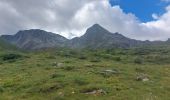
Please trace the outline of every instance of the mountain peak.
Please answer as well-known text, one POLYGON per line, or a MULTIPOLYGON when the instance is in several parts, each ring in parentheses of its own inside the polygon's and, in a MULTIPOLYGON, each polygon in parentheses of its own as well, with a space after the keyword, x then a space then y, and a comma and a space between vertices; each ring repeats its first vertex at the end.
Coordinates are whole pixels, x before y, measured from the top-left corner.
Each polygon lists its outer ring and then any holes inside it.
POLYGON ((92 25, 92 27, 102 27, 102 26, 96 23, 97 24, 92 25))
POLYGON ((103 33, 111 33, 104 28, 98 24, 94 24, 94 25, 87 29, 85 36, 86 35, 103 35, 103 33))
POLYGON ((100 25, 99 24, 95 24, 93 25, 88 29, 97 29, 95 30, 99 29, 98 30, 100 29, 107 30, 105 29, 100 25))

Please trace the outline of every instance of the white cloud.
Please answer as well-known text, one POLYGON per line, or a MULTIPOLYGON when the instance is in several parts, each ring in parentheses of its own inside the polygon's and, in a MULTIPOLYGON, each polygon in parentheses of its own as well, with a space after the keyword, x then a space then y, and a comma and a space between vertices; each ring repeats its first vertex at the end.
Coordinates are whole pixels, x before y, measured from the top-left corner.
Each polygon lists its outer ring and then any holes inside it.
POLYGON ((146 40, 146 39, 153 40, 157 40, 159 39, 164 40, 170 37, 170 6, 166 7, 166 12, 162 15, 158 16, 155 14, 152 15, 155 20, 150 22, 142 23, 138 19, 134 14, 130 13, 124 13, 122 9, 118 5, 113 7, 110 5, 108 0, 14 0, 0 0, 0 34, 15 34, 18 30, 36 28, 40 28, 45 30, 54 32, 65 36, 69 38, 73 36, 80 36, 84 34, 85 30, 93 24, 97 23, 101 25, 107 29, 112 32, 119 32, 128 37, 137 39, 146 40))
POLYGON ((152 18, 156 20, 160 18, 159 17, 157 14, 153 13, 152 16, 152 18))

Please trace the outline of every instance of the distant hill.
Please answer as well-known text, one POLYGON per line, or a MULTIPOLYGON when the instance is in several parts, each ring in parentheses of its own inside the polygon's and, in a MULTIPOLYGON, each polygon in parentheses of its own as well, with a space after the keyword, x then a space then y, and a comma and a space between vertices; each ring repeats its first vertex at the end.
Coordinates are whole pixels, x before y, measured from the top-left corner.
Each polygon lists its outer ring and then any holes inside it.
POLYGON ((28 30, 20 31, 14 35, 4 35, 0 36, 5 40, 8 41, 13 44, 20 48, 24 49, 28 50, 26 49, 32 50, 45 48, 60 47, 64 46, 64 45, 68 40, 64 37, 57 34, 52 33, 37 29, 30 29, 32 30, 28 30))

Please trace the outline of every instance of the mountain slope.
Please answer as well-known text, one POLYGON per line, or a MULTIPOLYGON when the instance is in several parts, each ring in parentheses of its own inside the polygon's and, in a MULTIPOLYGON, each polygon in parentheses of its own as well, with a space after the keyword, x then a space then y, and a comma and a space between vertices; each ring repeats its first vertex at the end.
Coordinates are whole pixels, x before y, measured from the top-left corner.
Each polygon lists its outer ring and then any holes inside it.
POLYGON ((19 48, 32 50, 46 48, 56 47, 60 47, 64 46, 64 45, 68 40, 64 37, 60 36, 60 35, 49 32, 44 31, 42 30, 36 29, 33 29, 29 30, 19 31, 17 34, 13 35, 5 35, 1 36, 3 39, 9 42, 18 46, 19 48))
POLYGON ((13 45, 4 40, 5 39, 0 38, 0 51, 14 50, 18 50, 16 49, 18 48, 13 45))
POLYGON ((75 38, 70 41, 70 46, 73 48, 88 48, 86 47, 93 48, 112 48, 116 47, 125 48, 132 47, 145 44, 145 42, 140 41, 132 39, 130 39, 118 33, 112 33, 108 31, 99 25, 97 24, 94 25, 88 29, 87 29, 86 33, 82 36, 78 38, 78 37, 75 38))

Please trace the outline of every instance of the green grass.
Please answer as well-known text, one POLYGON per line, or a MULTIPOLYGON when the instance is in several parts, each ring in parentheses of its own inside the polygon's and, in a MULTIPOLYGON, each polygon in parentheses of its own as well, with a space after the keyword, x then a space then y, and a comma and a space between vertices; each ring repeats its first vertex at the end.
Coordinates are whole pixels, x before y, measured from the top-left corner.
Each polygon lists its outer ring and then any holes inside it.
MULTIPOLYGON (((169 100, 170 90, 170 53, 169 49, 150 49, 144 50, 135 48, 133 49, 128 49, 124 50, 120 49, 106 50, 81 50, 83 51, 76 50, 62 49, 41 51, 37 52, 29 52, 25 53, 11 52, 10 53, 17 54, 21 55, 21 58, 17 56, 13 62, 5 61, 0 59, 0 100, 169 100), (144 82, 142 81, 136 81, 137 74, 147 74, 149 77, 149 81, 144 82), (100 89, 105 90, 106 94, 85 94, 84 92, 100 89), (115 70, 119 72, 118 74, 107 74, 107 77, 100 73, 106 70, 115 70)), ((3 52, 0 56, 8 56, 9 53, 3 52)))

